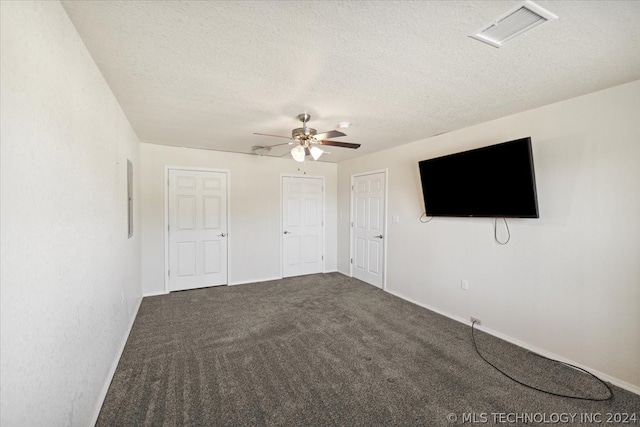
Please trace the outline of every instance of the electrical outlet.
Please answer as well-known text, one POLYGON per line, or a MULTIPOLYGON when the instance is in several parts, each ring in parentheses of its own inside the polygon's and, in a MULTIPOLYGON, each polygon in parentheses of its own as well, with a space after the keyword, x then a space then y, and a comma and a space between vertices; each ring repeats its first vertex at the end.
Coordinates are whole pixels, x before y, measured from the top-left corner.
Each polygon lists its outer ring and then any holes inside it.
POLYGON ((472 324, 475 323, 475 325, 480 326, 481 324, 481 320, 472 316, 470 318, 472 324))
POLYGON ((466 291, 467 290, 469 289, 469 281, 467 280, 462 279, 461 282, 461 289, 466 291))

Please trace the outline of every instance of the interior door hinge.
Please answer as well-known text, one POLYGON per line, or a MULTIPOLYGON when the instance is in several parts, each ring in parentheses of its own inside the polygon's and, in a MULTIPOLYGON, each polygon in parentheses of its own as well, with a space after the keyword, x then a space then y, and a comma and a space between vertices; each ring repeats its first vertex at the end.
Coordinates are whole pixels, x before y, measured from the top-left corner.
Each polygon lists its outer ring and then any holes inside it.
POLYGON ((170 270, 168 270, 168 275, 170 278, 170 270))
POLYGON ((351 258, 350 261, 351 264, 353 264, 353 258, 351 258))

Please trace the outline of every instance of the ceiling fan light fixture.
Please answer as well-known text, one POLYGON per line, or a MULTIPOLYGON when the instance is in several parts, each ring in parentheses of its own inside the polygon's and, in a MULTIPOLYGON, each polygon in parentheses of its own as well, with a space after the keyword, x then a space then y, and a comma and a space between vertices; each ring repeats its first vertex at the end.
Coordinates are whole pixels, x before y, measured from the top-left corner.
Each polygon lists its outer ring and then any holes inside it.
POLYGON ((291 154, 294 160, 298 161, 299 162, 304 162, 305 156, 305 150, 303 146, 301 145, 295 145, 291 150, 291 154))
POLYGON ((314 160, 318 160, 324 152, 322 149, 316 146, 312 146, 310 149, 310 153, 314 160))

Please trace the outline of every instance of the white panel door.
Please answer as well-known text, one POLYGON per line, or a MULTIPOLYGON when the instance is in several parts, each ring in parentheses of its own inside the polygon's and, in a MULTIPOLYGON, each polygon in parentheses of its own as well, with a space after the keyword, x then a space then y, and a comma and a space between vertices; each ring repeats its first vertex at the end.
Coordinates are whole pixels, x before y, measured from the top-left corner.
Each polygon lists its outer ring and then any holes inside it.
POLYGON ((353 177, 352 197, 353 209, 352 225, 353 247, 352 270, 352 276, 382 289, 383 281, 383 273, 385 249, 384 240, 385 208, 385 172, 362 175, 353 177))
POLYGON ((320 178, 282 177, 282 204, 283 256, 283 276, 287 277, 318 273, 322 272, 323 268, 323 180, 320 178))
POLYGON ((174 291, 227 284, 227 173, 221 172, 169 169, 168 211, 169 257, 169 291, 174 291))

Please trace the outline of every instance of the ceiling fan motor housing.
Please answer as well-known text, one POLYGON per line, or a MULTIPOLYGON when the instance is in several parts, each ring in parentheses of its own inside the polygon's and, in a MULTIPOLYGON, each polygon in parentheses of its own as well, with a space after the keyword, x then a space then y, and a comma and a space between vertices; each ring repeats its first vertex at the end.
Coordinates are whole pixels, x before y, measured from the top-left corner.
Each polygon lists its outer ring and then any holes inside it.
POLYGON ((317 131, 312 128, 305 127, 301 128, 297 128, 292 130, 292 138, 298 140, 304 140, 312 138, 316 135, 317 131))
POLYGON ((303 124, 303 128, 297 128, 292 130, 292 139, 301 141, 305 141, 311 139, 315 136, 317 132, 315 129, 307 127, 306 123, 310 120, 310 115, 306 113, 300 113, 297 117, 303 124))

